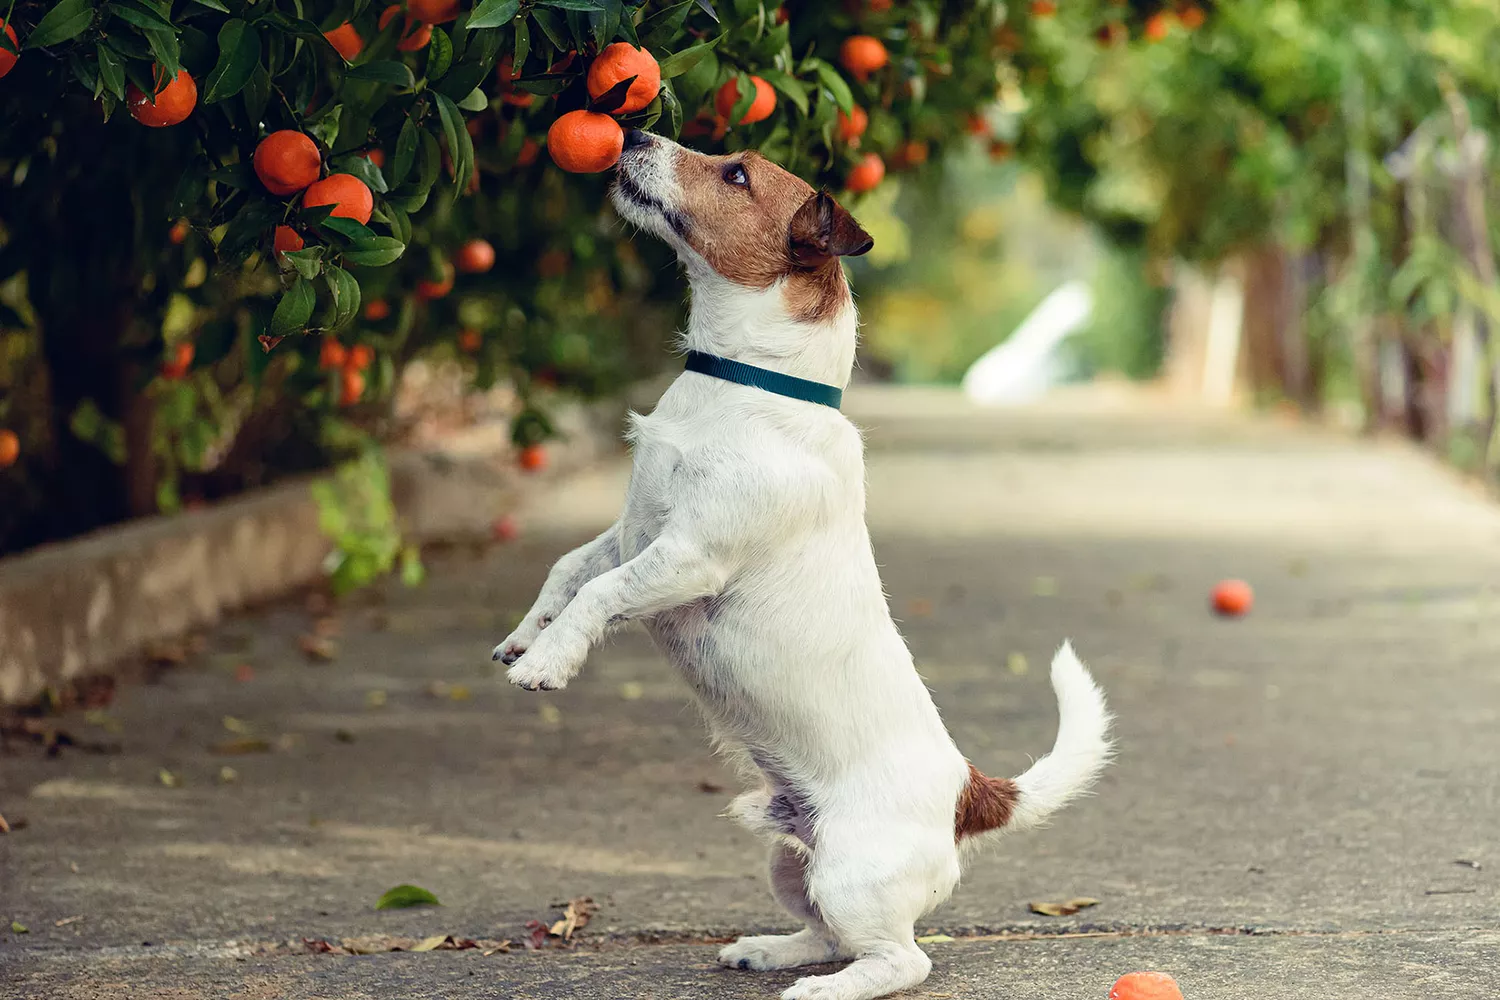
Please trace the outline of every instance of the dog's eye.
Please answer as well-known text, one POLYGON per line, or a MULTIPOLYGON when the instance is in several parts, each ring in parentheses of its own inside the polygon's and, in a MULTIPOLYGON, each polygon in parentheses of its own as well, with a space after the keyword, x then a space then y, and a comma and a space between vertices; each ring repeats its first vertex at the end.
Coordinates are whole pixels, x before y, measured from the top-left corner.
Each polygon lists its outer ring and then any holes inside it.
POLYGON ((725 167, 723 174, 724 181, 731 185, 748 188, 749 184, 748 174, 742 164, 736 163, 725 167))

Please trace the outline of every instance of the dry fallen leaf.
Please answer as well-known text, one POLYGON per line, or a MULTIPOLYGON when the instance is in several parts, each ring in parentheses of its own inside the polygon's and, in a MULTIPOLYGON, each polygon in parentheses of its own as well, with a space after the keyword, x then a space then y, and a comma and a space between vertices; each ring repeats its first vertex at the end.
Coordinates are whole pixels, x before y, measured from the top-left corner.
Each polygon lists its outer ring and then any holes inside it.
POLYGON ((1011 652, 1007 659, 1007 668, 1011 674, 1018 676, 1025 675, 1029 669, 1029 664, 1027 658, 1023 653, 1017 652, 1011 652))
POLYGON ((225 715, 222 719, 222 724, 225 730, 241 735, 247 735, 251 733, 253 728, 249 723, 236 717, 229 715, 225 715))
POLYGON ((387 703, 388 697, 386 691, 377 689, 368 691, 365 696, 365 703, 366 707, 372 709, 384 707, 387 703))
POLYGON ((555 726, 561 723, 561 714, 559 709, 554 705, 548 702, 543 702, 540 706, 539 711, 539 715, 544 724, 551 726, 555 726))
POLYGON ((1079 897, 1068 900, 1064 905, 1078 909, 1083 909, 1098 905, 1100 900, 1088 897, 1079 897))
POLYGON ((539 950, 544 944, 548 935, 548 925, 532 918, 524 924, 525 932, 522 941, 523 946, 528 950, 539 950))
POLYGON ((934 934, 916 938, 916 943, 923 944, 951 943, 957 940, 951 936, 944 934, 934 934))
POLYGON ((217 781, 221 784, 231 784, 239 781, 239 773, 233 768, 226 765, 220 768, 217 777, 217 781))
POLYGON ((337 644, 331 639, 315 635, 304 635, 298 638, 298 645, 302 652, 311 660, 322 662, 332 661, 337 655, 337 644))
POLYGON ((240 755, 271 752, 272 744, 267 740, 259 738, 241 738, 233 740, 222 741, 211 746, 209 751, 218 755, 240 755))
POLYGON ((598 907, 590 897, 579 897, 568 902, 562 919, 554 923, 548 931, 551 936, 560 937, 565 941, 571 941, 576 932, 586 926, 598 907))
POLYGON ((165 786, 171 788, 179 787, 182 783, 181 778, 172 772, 165 768, 160 768, 157 776, 160 783, 165 786))
POLYGON ((0 834, 9 834, 11 831, 11 827, 2 814, 0 814, 0 834))
POLYGON ((437 935, 425 938, 410 948, 409 950, 413 952, 427 952, 435 950, 449 941, 451 936, 446 934, 442 935, 437 935))
POLYGON ((1072 915, 1078 913, 1078 908, 1065 903, 1045 902, 1034 902, 1029 903, 1029 910, 1034 913, 1047 916, 1056 917, 1072 915))
POLYGON ((84 914, 60 919, 54 922, 54 927, 64 927, 85 919, 84 914))

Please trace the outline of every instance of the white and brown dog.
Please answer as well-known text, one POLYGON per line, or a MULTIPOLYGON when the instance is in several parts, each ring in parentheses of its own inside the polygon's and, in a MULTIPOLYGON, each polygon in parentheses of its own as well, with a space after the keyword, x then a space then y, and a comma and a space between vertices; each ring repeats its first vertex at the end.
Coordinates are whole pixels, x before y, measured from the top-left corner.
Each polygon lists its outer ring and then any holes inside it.
POLYGON ((602 536, 559 559, 523 623, 495 649, 513 683, 528 689, 561 689, 581 668, 590 650, 620 622, 641 621, 689 683, 719 745, 742 764, 754 787, 735 800, 730 814, 772 841, 770 871, 773 894, 806 928, 791 935, 744 937, 719 952, 724 966, 766 970, 853 959, 836 974, 804 977, 783 993, 785 1000, 866 1000, 921 983, 932 963, 914 941, 913 923, 948 897, 960 878, 962 856, 985 832, 1034 826, 1089 787, 1109 759, 1108 716, 1100 690, 1066 644, 1051 665, 1061 724, 1053 750, 1014 780, 988 778, 967 762, 945 729, 888 609, 864 518, 865 483, 861 434, 831 403, 849 379, 856 349, 856 312, 839 257, 868 252, 873 241, 834 199, 754 153, 706 156, 647 133, 631 131, 620 163, 613 201, 624 218, 670 243, 686 267, 693 292, 685 346, 711 363, 677 377, 650 415, 633 418, 634 465, 622 516, 602 536))

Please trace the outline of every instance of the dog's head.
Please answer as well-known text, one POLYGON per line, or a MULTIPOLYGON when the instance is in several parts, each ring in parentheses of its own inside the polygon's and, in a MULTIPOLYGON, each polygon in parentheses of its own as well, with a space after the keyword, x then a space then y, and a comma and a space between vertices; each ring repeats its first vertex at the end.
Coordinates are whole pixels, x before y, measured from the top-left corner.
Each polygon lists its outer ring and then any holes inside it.
POLYGON ((777 290, 790 318, 800 322, 827 322, 849 304, 851 295, 838 258, 866 253, 874 242, 845 209, 830 196, 752 151, 710 157, 644 131, 628 131, 612 197, 622 217, 670 243, 687 265, 694 286, 717 278, 752 291, 777 290))

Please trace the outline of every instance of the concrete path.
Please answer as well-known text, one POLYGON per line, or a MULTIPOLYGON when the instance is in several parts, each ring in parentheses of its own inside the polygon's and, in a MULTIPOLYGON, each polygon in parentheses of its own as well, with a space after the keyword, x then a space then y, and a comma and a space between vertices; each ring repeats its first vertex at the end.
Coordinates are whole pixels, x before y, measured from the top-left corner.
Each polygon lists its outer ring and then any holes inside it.
MULTIPOLYGON (((1014 837, 979 859, 954 899, 925 921, 937 971, 912 997, 1103 999, 1117 975, 1146 967, 1174 973, 1190 999, 1491 998, 1500 995, 1500 512, 1439 467, 1404 449, 1276 426, 1079 401, 1021 413, 976 413, 943 392, 862 390, 849 410, 869 431, 870 516, 893 607, 961 747, 990 774, 1014 773, 1051 744, 1056 718, 1043 667, 1058 641, 1070 636, 1111 696, 1122 753, 1096 796, 1062 814, 1049 831, 1014 837), (1254 582, 1259 604, 1246 620, 1219 621, 1205 607, 1209 587, 1228 575, 1254 582), (1027 904, 1085 896, 1101 902, 1071 917, 1038 917, 1027 904)), ((18 830, 0 838, 0 996, 38 998, 772 997, 797 977, 717 970, 712 939, 789 925, 763 888, 761 847, 718 815, 733 792, 678 681, 638 634, 597 653, 581 680, 559 695, 525 695, 495 679, 487 652, 529 602, 550 560, 612 517, 625 479, 622 465, 578 479, 525 518, 522 540, 488 551, 435 556, 426 587, 386 589, 340 608, 332 662, 313 662, 298 647, 314 620, 300 603, 250 613, 216 630, 186 664, 122 691, 107 711, 52 720, 76 740, 119 744, 112 754, 65 748, 55 759, 17 741, 0 758, 0 811, 18 830), (552 924, 566 900, 589 896, 601 907, 572 946, 519 947, 528 920, 552 924), (443 907, 375 912, 376 898, 399 882, 431 889, 443 907), (444 935, 480 942, 475 949, 347 955, 444 935)))

